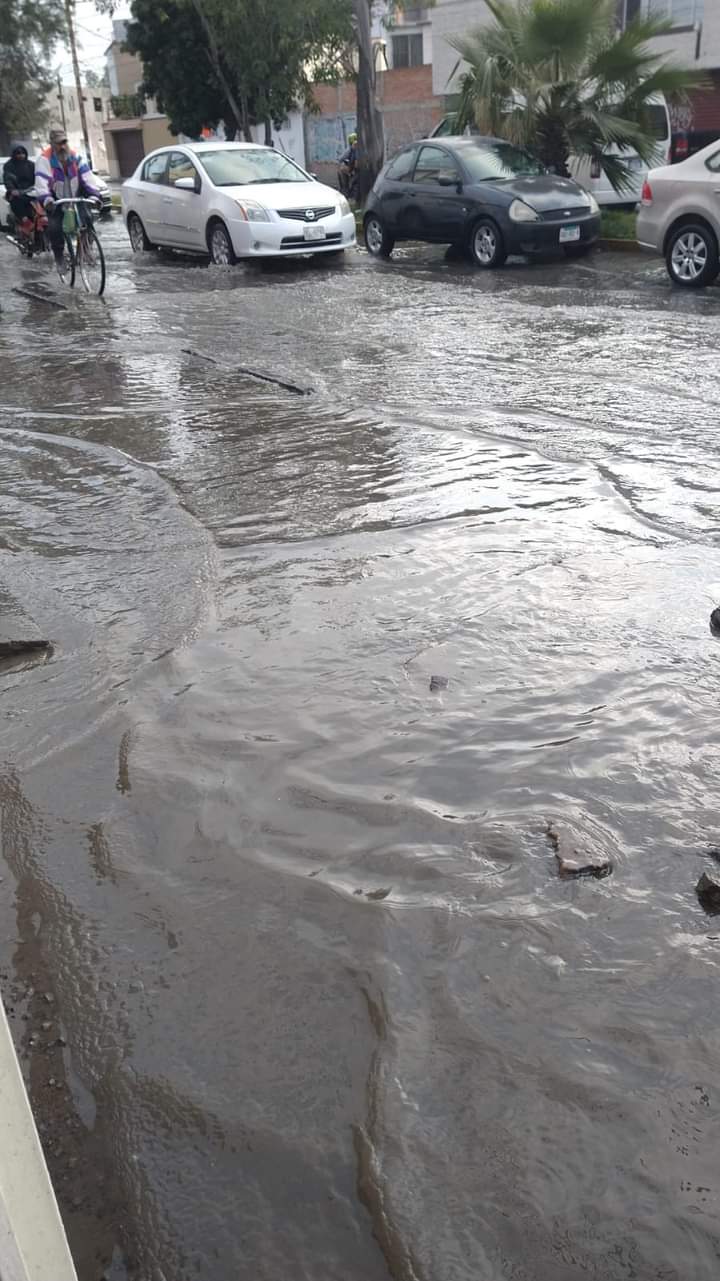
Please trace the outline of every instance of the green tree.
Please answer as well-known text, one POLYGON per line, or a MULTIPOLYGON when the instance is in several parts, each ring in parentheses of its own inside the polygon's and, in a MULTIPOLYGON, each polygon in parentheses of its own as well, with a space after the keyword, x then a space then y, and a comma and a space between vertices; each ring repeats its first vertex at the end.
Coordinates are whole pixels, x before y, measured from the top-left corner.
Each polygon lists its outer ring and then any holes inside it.
MULTIPOLYGON (((213 126, 223 119, 230 137, 238 130, 249 139, 251 124, 264 123, 268 140, 273 122, 279 126, 298 102, 312 108, 312 78, 327 78, 330 66, 336 64, 341 46, 350 38, 348 0, 220 0, 132 0, 127 46, 140 56, 145 68, 144 91, 157 99, 168 114, 174 129, 195 136, 204 125, 213 126)), ((113 0, 96 0, 106 11, 113 0)))
POLYGON ((45 122, 44 100, 51 83, 47 73, 53 46, 64 35, 64 18, 61 0, 0 0, 0 145, 6 154, 13 135, 27 135, 45 122))
MULTIPOLYGON (((141 59, 144 71, 142 92, 156 99, 161 109, 167 113, 172 130, 197 137, 204 126, 214 127, 222 119, 231 137, 239 127, 241 121, 234 113, 228 94, 209 55, 206 36, 198 14, 189 0, 132 0, 132 20, 127 27, 127 48, 141 59)), ((232 87, 233 81, 231 68, 223 63, 220 70, 232 87)))
POLYGON ((702 83, 696 72, 667 63, 648 43, 668 30, 668 24, 651 19, 637 20, 620 32, 616 22, 617 0, 485 0, 494 22, 451 42, 467 67, 460 79, 458 131, 473 122, 483 131, 531 147, 548 167, 567 177, 569 156, 573 155, 599 162, 615 189, 622 192, 631 186, 629 162, 621 155, 608 153, 606 148, 633 149, 646 164, 655 161, 657 144, 653 134, 650 109, 652 96, 661 93, 672 100, 683 96, 688 87, 702 83))
MULTIPOLYGON (((358 139, 358 193, 360 201, 364 202, 384 161, 385 155, 385 144, 383 118, 377 99, 377 77, 376 52, 372 36, 372 17, 376 7, 375 0, 343 0, 350 9, 350 20, 355 47, 358 139)), ((406 7, 407 0, 387 0, 383 7, 386 26, 391 24, 398 13, 406 7)), ((436 0, 426 0, 425 7, 433 7, 436 0)))

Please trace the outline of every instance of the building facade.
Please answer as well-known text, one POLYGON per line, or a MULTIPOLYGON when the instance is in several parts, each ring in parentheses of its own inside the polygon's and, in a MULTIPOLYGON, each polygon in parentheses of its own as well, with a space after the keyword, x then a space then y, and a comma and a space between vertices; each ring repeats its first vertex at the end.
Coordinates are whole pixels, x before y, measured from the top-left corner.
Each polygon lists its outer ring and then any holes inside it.
MULTIPOLYGON (((78 154, 85 155, 85 146, 76 83, 64 84, 60 80, 46 98, 46 110, 49 124, 48 129, 62 128, 66 131, 70 145, 78 154)), ((83 86, 83 95, 90 147, 89 162, 98 173, 108 173, 107 150, 103 126, 109 112, 110 91, 105 87, 93 87, 83 86)), ((44 145, 45 139, 38 137, 38 146, 44 145)))
POLYGON ((178 140, 176 136, 170 132, 168 117, 158 110, 153 101, 142 96, 143 67, 139 58, 124 48, 127 23, 121 20, 113 20, 113 40, 106 52, 107 77, 110 89, 110 111, 103 127, 108 169, 111 179, 120 180, 132 175, 143 156, 156 148, 178 140))

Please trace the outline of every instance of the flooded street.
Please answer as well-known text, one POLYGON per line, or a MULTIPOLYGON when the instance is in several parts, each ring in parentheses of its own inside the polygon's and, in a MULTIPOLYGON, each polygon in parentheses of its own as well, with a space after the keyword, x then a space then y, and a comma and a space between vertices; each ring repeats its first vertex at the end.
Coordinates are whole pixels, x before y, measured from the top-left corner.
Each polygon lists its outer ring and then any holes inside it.
POLYGON ((693 888, 720 841, 717 792, 720 650, 707 621, 720 596, 716 389, 720 290, 692 297, 671 291, 660 260, 609 254, 481 274, 429 247, 408 248, 385 265, 354 254, 343 267, 316 262, 223 270, 167 255, 132 257, 120 220, 103 229, 109 272, 107 299, 63 295, 67 312, 10 293, 51 279, 0 244, 5 284, 0 321, 1 590, 54 644, 49 661, 1 677, 2 987, 18 993, 16 1032, 81 1281, 270 1281, 711 1281, 720 1260, 720 1029, 717 1016, 720 925, 704 914, 693 888), (560 879, 548 822, 583 854, 613 861, 605 880, 560 879), (244 365, 314 389, 303 397, 236 372, 244 365))

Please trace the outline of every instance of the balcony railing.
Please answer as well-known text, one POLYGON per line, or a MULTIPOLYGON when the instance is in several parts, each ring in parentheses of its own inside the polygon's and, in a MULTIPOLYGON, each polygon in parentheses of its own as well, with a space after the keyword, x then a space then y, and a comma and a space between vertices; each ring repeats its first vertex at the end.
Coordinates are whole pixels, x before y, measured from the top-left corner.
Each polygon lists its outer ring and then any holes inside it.
POLYGON ((146 105, 145 98, 141 93, 134 94, 116 95, 111 97, 110 102, 111 115, 116 118, 123 119, 132 119, 144 116, 146 105))

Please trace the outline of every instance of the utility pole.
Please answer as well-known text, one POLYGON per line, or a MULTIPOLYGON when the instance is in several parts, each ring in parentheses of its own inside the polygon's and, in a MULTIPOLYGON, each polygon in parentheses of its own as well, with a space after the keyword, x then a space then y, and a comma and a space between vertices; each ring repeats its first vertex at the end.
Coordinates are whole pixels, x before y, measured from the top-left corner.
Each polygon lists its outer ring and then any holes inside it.
POLYGON ((64 96, 62 82, 60 73, 57 74, 57 86, 58 92, 57 96, 60 104, 60 112, 63 129, 67 129, 66 115, 65 113, 64 96))
POLYGON ((86 159, 92 169, 92 162, 89 136, 83 91, 78 60, 72 12, 74 0, 64 0, 64 4, 69 42, 79 107, 86 159))

